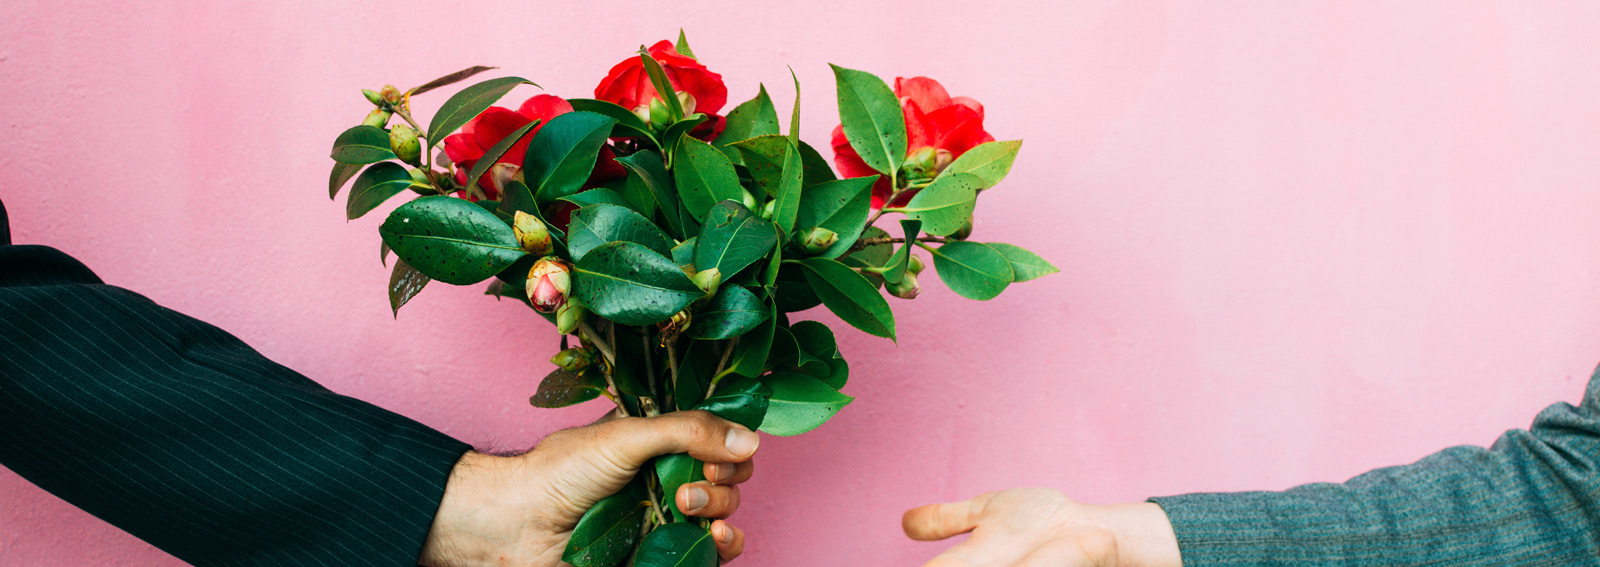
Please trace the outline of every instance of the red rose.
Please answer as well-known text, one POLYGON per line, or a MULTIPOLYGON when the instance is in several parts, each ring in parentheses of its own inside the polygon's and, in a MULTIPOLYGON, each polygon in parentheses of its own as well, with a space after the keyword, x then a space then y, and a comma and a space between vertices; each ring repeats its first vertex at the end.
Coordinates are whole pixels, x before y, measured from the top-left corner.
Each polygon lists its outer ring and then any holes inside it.
MULTIPOLYGON (((710 140, 722 131, 724 118, 716 114, 727 102, 727 90, 720 75, 710 71, 694 58, 678 54, 672 41, 662 40, 649 48, 649 53, 661 66, 670 83, 679 94, 686 114, 698 112, 706 114, 710 119, 691 132, 697 137, 710 140)), ((615 65, 595 89, 595 98, 611 102, 643 115, 648 115, 650 101, 661 99, 638 57, 634 55, 615 65)))
MULTIPOLYGON (((529 98, 515 111, 496 106, 488 109, 467 123, 459 133, 446 137, 443 142, 445 153, 456 166, 456 182, 465 186, 467 175, 477 161, 483 157, 487 150, 533 120, 540 120, 539 124, 497 160, 497 165, 479 179, 478 184, 488 199, 499 199, 504 182, 519 175, 529 143, 540 128, 556 116, 573 111, 573 107, 561 97, 540 94, 529 98)), ((596 183, 625 176, 625 169, 614 161, 614 155, 609 146, 603 146, 589 183, 596 183)), ((465 191, 460 191, 458 196, 477 200, 465 191)))
MULTIPOLYGON (((893 87, 902 104, 908 138, 906 163, 901 174, 904 179, 931 178, 972 147, 995 140, 983 127, 984 111, 981 104, 969 97, 951 97, 940 83, 927 77, 897 78, 893 87)), ((835 154, 835 163, 843 177, 861 177, 880 173, 864 163, 847 139, 841 125, 833 130, 832 143, 835 154)), ((892 191, 886 176, 874 187, 872 207, 882 208, 892 191)), ((910 198, 914 191, 907 191, 894 205, 901 205, 910 198)))

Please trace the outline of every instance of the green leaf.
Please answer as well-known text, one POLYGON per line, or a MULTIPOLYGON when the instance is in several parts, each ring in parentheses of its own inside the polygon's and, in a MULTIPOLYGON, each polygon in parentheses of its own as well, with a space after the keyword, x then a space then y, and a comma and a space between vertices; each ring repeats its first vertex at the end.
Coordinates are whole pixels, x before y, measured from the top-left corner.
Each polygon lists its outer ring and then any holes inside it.
POLYGON ((525 156, 524 175, 539 202, 544 203, 577 193, 591 174, 601 149, 606 143, 616 121, 610 117, 590 112, 571 112, 554 117, 534 135, 525 156))
POLYGON ((631 553, 639 540, 648 506, 645 501, 647 497, 636 481, 620 492, 601 500, 588 510, 574 527, 561 560, 575 567, 615 567, 631 553))
POLYGON ((675 263, 666 257, 643 246, 630 242, 612 242, 592 249, 578 262, 573 271, 573 294, 597 315, 624 325, 651 325, 667 319, 704 294, 675 263))
POLYGON ((758 327, 742 336, 736 344, 730 365, 730 372, 749 378, 759 377, 765 370, 766 363, 773 344, 776 322, 776 311, 771 305, 765 306, 768 315, 758 327))
POLYGON ((622 135, 643 137, 654 143, 655 138, 649 126, 630 110, 608 101, 589 99, 566 99, 575 111, 593 112, 612 118, 617 121, 616 126, 631 131, 622 135))
POLYGON ((616 363, 613 375, 613 381, 618 391, 629 396, 648 396, 652 394, 646 385, 652 378, 647 375, 646 358, 651 355, 641 328, 618 325, 613 327, 617 330, 617 340, 613 345, 616 355, 616 363))
POLYGON ((347 218, 353 220, 359 218, 380 205, 386 200, 407 189, 413 181, 406 168, 393 162, 380 162, 369 167, 357 177, 348 196, 347 207, 347 218))
POLYGON ((675 46, 675 51, 680 55, 693 59, 698 59, 691 49, 687 41, 684 31, 680 27, 680 34, 675 46))
POLYGON ((446 136, 460 128, 494 104, 501 97, 520 84, 536 84, 519 77, 505 77, 481 82, 461 90, 447 100, 440 108, 431 121, 426 136, 429 150, 440 143, 446 136))
POLYGON ((815 321, 806 320, 793 323, 789 328, 801 350, 815 360, 826 361, 830 360, 838 355, 836 339, 831 329, 825 324, 815 321))
POLYGON ((914 219, 901 219, 900 223, 903 230, 905 242, 887 265, 889 269, 881 274, 886 282, 898 284, 903 278, 909 266, 910 258, 915 247, 914 243, 920 232, 922 222, 914 219))
MULTIPOLYGON (((850 267, 872 267, 876 268, 886 266, 894 255, 894 248, 892 244, 885 243, 870 245, 851 253, 840 260, 850 267)), ((858 241, 874 239, 889 238, 889 234, 881 228, 874 226, 863 231, 858 241)))
POLYGON ((690 267, 694 266, 694 259, 697 249, 697 238, 690 238, 673 247, 670 255, 674 262, 681 266, 685 266, 690 267))
POLYGON ((789 143, 793 146, 800 144, 799 136, 801 101, 801 88, 798 79, 791 66, 789 68, 795 89, 795 97, 788 136, 789 143))
POLYGON ((685 110, 678 99, 676 92, 662 68, 645 47, 641 46, 639 53, 643 66, 656 92, 666 105, 674 122, 681 119, 685 116, 685 110))
POLYGON ((793 333, 787 326, 779 324, 775 329, 768 362, 768 367, 774 370, 783 369, 800 365, 801 350, 793 333))
POLYGON ((798 210, 797 226, 804 228, 821 227, 834 231, 839 237, 836 243, 818 256, 835 259, 851 248, 861 235, 870 212, 872 188, 879 176, 871 176, 827 182, 806 187, 801 194, 798 210))
POLYGON ((708 211, 719 202, 724 200, 741 201, 742 189, 732 164, 724 154, 702 141, 689 137, 684 137, 679 140, 674 159, 674 177, 682 202, 691 216, 698 221, 704 222, 708 211))
POLYGON ((731 147, 738 150, 748 171, 757 191, 772 196, 776 196, 782 181, 784 163, 788 146, 787 137, 777 135, 765 135, 732 143, 731 147))
POLYGON ((776 275, 775 286, 775 303, 778 310, 782 312, 797 312, 813 308, 823 303, 805 276, 805 271, 797 262, 782 263, 776 275))
POLYGON ((905 158, 907 150, 907 136, 904 116, 899 99, 885 82, 870 73, 831 65, 836 78, 839 111, 844 134, 866 165, 894 179, 905 158))
POLYGON ((920 190, 905 207, 890 210, 905 213, 908 217, 923 221, 923 231, 936 236, 946 236, 956 232, 972 217, 976 196, 983 183, 982 179, 971 173, 958 173, 936 178, 929 186, 920 190))
POLYGON ((663 131, 659 141, 662 147, 675 148, 680 140, 687 137, 688 133, 710 117, 701 113, 694 113, 674 122, 663 131))
POLYGON ((651 222, 632 210, 622 206, 601 203, 581 208, 572 213, 569 228, 567 246, 572 259, 581 262, 588 252, 609 242, 633 242, 664 256, 672 254, 673 242, 651 222))
POLYGON ((336 162, 330 173, 329 188, 329 195, 330 199, 335 199, 345 183, 358 174, 362 169, 362 165, 358 164, 348 164, 336 162))
MULTIPOLYGON (((533 120, 499 141, 487 150, 484 155, 475 161, 467 176, 466 187, 471 187, 478 182, 479 178, 491 169, 505 153, 542 122, 538 120, 533 120)), ((519 168, 522 164, 516 164, 519 168)))
POLYGON ((655 469, 662 488, 662 498, 678 522, 684 522, 687 517, 677 506, 675 494, 682 485, 705 480, 703 472, 703 463, 686 454, 661 455, 654 459, 655 469))
POLYGON ((637 211, 624 197, 613 190, 601 187, 585 190, 576 194, 561 198, 560 200, 570 203, 580 208, 598 204, 608 204, 626 207, 637 211))
POLYGON ((738 105, 726 116, 724 130, 712 144, 727 155, 734 164, 743 164, 743 159, 736 147, 731 147, 733 143, 760 136, 775 135, 780 134, 780 126, 774 105, 763 85, 759 85, 758 95, 754 98, 738 105))
POLYGON ((956 159, 940 173, 940 176, 968 173, 978 176, 981 180, 985 189, 994 187, 1004 179, 1010 170, 1022 143, 1022 140, 988 142, 972 148, 956 159))
POLYGON ((723 201, 715 204, 705 217, 705 222, 696 240, 695 265, 698 272, 713 268, 718 269, 725 280, 730 279, 738 272, 771 252, 779 236, 772 223, 762 219, 735 201, 723 201))
POLYGON ((591 369, 579 374, 556 368, 541 381, 535 394, 529 400, 533 406, 543 408, 555 408, 566 407, 598 398, 607 387, 603 374, 591 369))
POLYGON ((401 260, 433 279, 452 285, 467 285, 487 279, 509 266, 525 254, 518 244, 512 229, 492 213, 465 200, 446 196, 420 197, 401 206, 391 213, 379 229, 380 235, 401 260))
POLYGON ((743 335, 761 324, 770 314, 769 309, 750 291, 739 285, 723 285, 708 303, 694 315, 688 334, 691 338, 709 340, 720 340, 729 339, 743 335))
POLYGON ((689 409, 702 401, 715 376, 721 357, 720 343, 715 341, 691 340, 677 342, 679 361, 673 395, 677 410, 689 409))
POLYGON ((825 306, 847 323, 871 335, 895 339, 894 316, 887 303, 874 285, 858 272, 834 260, 823 258, 809 258, 800 261, 806 282, 825 306))
POLYGON ((636 179, 646 186, 660 208, 670 233, 677 238, 689 237, 687 215, 682 213, 679 200, 671 178, 663 164, 660 155, 650 151, 641 151, 616 160, 629 170, 630 179, 636 179))
POLYGON ((361 125, 346 130, 336 138, 330 155, 337 162, 349 165, 363 165, 397 158, 392 151, 388 132, 380 128, 366 125, 361 125))
POLYGON ((662 526, 649 533, 640 544, 630 567, 718 567, 718 557, 714 542, 709 532, 696 523, 684 522, 677 522, 662 526))
POLYGON ((793 145, 786 147, 779 184, 772 196, 776 202, 771 220, 779 227, 781 235, 788 235, 795 227, 803 191, 803 164, 799 152, 793 145))
POLYGON ((410 90, 411 96, 419 95, 466 79, 485 71, 494 69, 497 67, 481 66, 474 66, 469 68, 444 76, 414 88, 410 90))
POLYGON ((827 159, 822 157, 819 153, 803 140, 800 145, 804 176, 804 184, 808 186, 830 181, 836 180, 837 176, 833 171, 827 159))
POLYGON ((1023 282, 1059 272, 1059 269, 1038 255, 1019 246, 1003 243, 985 243, 990 247, 994 249, 1007 259, 1013 270, 1012 282, 1023 282))
POLYGON ((718 384, 717 390, 694 408, 708 411, 719 417, 746 427, 753 431, 760 428, 768 407, 768 397, 772 392, 766 385, 755 379, 734 375, 722 379, 718 384))
POLYGON ((393 314, 397 319, 398 309, 408 302, 419 293, 430 280, 427 276, 415 270, 401 260, 397 260, 392 272, 388 287, 389 298, 393 314))
POLYGON ((934 266, 940 279, 953 291, 965 298, 976 300, 988 300, 997 296, 1014 280, 1014 273, 1009 260, 995 248, 981 243, 954 240, 938 248, 930 248, 934 266))
POLYGON ((826 384, 835 389, 842 389, 847 382, 849 374, 849 366, 844 358, 836 356, 828 362, 830 372, 828 376, 824 377, 817 377, 826 384))
POLYGON ((814 377, 799 372, 783 371, 770 374, 762 380, 772 391, 767 412, 760 430, 776 436, 793 436, 813 430, 830 419, 841 409, 853 401, 853 397, 841 393, 814 377))

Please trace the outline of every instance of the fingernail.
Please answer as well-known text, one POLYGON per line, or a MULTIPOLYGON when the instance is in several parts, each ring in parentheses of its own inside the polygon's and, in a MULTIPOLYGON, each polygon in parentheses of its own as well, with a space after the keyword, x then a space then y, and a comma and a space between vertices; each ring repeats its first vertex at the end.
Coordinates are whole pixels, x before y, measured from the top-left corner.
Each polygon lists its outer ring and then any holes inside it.
POLYGON ((733 454, 741 458, 751 456, 756 451, 759 444, 759 438, 757 434, 747 430, 735 428, 730 428, 729 432, 725 440, 725 447, 733 454))
POLYGON ((718 524, 717 526, 717 540, 721 543, 726 544, 731 543, 732 537, 732 530, 725 525, 718 524))
POLYGON ((712 466, 712 474, 708 480, 714 483, 722 482, 730 478, 734 475, 736 469, 734 465, 726 463, 714 463, 712 466))
POLYGON ((701 509, 708 503, 709 495, 705 490, 693 486, 687 487, 685 499, 686 501, 685 513, 692 512, 701 509))

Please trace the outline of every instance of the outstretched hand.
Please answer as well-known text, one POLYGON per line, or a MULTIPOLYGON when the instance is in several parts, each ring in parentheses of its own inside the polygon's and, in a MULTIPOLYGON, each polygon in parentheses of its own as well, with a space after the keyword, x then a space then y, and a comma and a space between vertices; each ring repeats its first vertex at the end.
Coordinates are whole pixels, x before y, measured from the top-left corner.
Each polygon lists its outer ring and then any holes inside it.
POLYGON ((585 512, 598 501, 621 490, 653 456, 685 452, 704 462, 705 481, 682 485, 675 496, 679 508, 689 515, 716 519, 710 530, 722 561, 730 561, 743 551, 744 533, 723 521, 739 507, 739 485, 753 474, 751 458, 759 444, 758 434, 702 411, 686 411, 649 418, 624 417, 552 433, 526 454, 499 457, 469 451, 453 470, 419 563, 428 566, 509 565, 558 566, 571 532, 585 512))
POLYGON ((1165 514, 1156 504, 1149 503, 1091 506, 1074 502, 1056 490, 1037 488, 990 492, 966 501, 929 505, 908 511, 903 518, 903 531, 913 539, 925 541, 940 540, 970 532, 971 537, 931 560, 924 567, 1181 567, 1176 538, 1165 514))

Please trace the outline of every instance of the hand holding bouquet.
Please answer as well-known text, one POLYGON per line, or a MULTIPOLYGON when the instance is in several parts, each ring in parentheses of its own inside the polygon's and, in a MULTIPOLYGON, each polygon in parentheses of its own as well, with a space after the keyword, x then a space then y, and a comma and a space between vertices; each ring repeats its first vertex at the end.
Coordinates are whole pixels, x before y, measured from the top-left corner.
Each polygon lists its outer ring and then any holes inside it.
MULTIPOLYGON (((1022 142, 996 142, 983 128, 984 108, 971 98, 951 97, 938 82, 922 77, 885 82, 866 72, 834 66, 841 122, 830 142, 841 179, 818 152, 799 138, 800 84, 786 133, 766 89, 720 116, 728 95, 720 76, 702 65, 681 35, 677 43, 662 41, 615 65, 587 100, 537 94, 513 110, 492 105, 527 79, 509 76, 476 83, 450 97, 424 128, 411 114, 410 98, 488 71, 477 66, 406 91, 389 86, 365 94, 374 107, 363 124, 339 134, 332 151, 331 198, 348 183, 347 218, 358 218, 406 190, 421 196, 396 208, 380 226, 384 259, 396 255, 388 293, 395 312, 433 280, 462 286, 490 280, 485 293, 526 304, 556 326, 562 348, 531 400, 537 407, 561 407, 605 397, 630 416, 654 416, 673 411, 704 410, 753 430, 784 436, 810 432, 854 400, 842 392, 850 371, 827 324, 790 317, 821 304, 846 323, 873 336, 896 338, 895 319, 883 291, 898 298, 916 298, 926 251, 941 281, 964 298, 990 300, 1010 285, 1056 272, 1047 261, 1016 245, 969 241, 977 197, 1005 179, 1022 142), (876 226, 887 215, 899 216, 897 226, 876 226)), ((621 492, 597 503, 574 527, 563 560, 578 567, 640 566, 714 566, 718 560, 705 524, 682 513, 672 495, 685 483, 703 481, 702 464, 685 454, 659 458, 621 492)))

